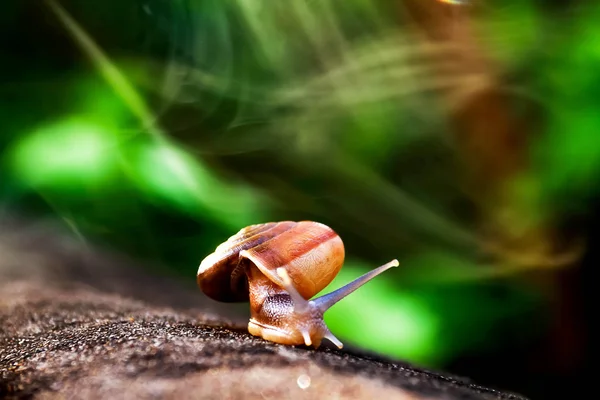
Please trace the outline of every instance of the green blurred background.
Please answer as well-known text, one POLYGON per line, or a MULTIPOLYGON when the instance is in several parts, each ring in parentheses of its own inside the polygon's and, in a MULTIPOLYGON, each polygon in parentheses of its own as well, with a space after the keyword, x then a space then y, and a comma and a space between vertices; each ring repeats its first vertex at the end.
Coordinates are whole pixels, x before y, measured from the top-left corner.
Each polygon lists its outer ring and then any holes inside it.
POLYGON ((210 0, 60 1, 8 0, 0 13, 3 46, 1 71, 0 205, 2 212, 58 221, 83 240, 146 260, 153 271, 193 281, 199 261, 225 239, 246 225, 277 220, 316 220, 335 228, 346 244, 347 263, 328 291, 395 257, 402 267, 385 273, 328 312, 325 320, 341 341, 426 366, 446 370, 538 398, 580 384, 578 377, 590 363, 587 348, 590 295, 589 266, 593 265, 600 150, 600 5, 592 1, 493 0, 454 5, 436 1, 320 0, 210 0))

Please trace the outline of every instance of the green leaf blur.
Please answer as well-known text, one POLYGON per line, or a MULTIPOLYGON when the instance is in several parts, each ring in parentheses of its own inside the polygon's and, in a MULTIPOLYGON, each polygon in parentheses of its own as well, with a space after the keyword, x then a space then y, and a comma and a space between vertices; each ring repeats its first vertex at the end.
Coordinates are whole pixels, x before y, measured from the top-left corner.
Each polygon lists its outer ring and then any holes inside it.
MULTIPOLYGON (((160 272, 193 282, 199 261, 228 237, 247 225, 276 220, 318 220, 334 228, 344 240, 348 262, 328 289, 338 287, 377 265, 398 257, 401 267, 371 282, 334 307, 325 317, 332 331, 344 342, 430 366, 444 366, 460 355, 498 348, 503 341, 534 342, 547 325, 548 299, 536 285, 527 285, 510 273, 481 261, 477 249, 483 245, 467 211, 472 202, 465 194, 449 114, 462 104, 447 104, 440 92, 473 79, 448 57, 451 46, 433 46, 412 30, 408 11, 385 2, 359 0, 157 1, 131 3, 70 1, 44 8, 43 17, 54 22, 40 28, 51 45, 66 46, 55 54, 40 50, 27 61, 7 54, 3 67, 15 66, 13 81, 0 86, 7 101, 0 109, 3 126, 0 171, 2 205, 28 215, 60 221, 77 236, 138 257, 160 272), (518 329, 518 338, 502 333, 518 329)), ((487 1, 474 25, 477 39, 508 83, 504 89, 516 114, 536 111, 531 168, 509 181, 515 214, 503 220, 516 231, 586 209, 599 190, 600 158, 600 73, 600 6, 587 1, 566 17, 536 1, 487 1)), ((9 11, 1 16, 3 35, 22 29, 9 11)), ((36 17, 40 6, 21 7, 36 17)), ((35 35, 28 43, 44 39, 35 35)))

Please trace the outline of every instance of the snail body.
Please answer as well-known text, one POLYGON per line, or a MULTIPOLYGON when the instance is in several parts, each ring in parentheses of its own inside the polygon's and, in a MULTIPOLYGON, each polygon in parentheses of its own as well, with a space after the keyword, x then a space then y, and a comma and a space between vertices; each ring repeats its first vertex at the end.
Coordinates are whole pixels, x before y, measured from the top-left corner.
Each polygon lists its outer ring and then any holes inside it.
POLYGON ((371 271, 332 293, 310 300, 333 280, 343 265, 345 253, 343 242, 336 232, 324 224, 310 221, 293 222, 284 221, 252 225, 241 230, 219 246, 201 262, 197 275, 197 282, 200 288, 208 297, 221 302, 242 302, 249 301, 251 314, 248 329, 251 334, 273 342, 290 345, 319 346, 323 338, 327 338, 340 348, 342 344, 329 330, 323 320, 323 313, 340 300, 377 275, 399 263, 395 260, 371 271))

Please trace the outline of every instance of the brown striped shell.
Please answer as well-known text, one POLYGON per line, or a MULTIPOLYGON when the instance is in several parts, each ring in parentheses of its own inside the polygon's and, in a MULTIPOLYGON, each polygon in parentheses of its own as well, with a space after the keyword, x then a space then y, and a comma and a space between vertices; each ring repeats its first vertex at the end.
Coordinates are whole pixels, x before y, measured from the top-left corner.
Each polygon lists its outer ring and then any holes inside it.
POLYGON ((197 282, 202 291, 212 299, 223 302, 235 302, 248 301, 249 297, 247 278, 244 261, 252 263, 271 281, 281 287, 280 279, 275 270, 280 267, 285 268, 298 291, 305 299, 309 299, 326 287, 338 273, 344 261, 344 246, 339 236, 329 227, 320 223, 309 221, 296 222, 285 221, 253 225, 242 229, 219 246, 201 262, 197 276, 197 282), (244 256, 239 255, 244 250, 244 256))

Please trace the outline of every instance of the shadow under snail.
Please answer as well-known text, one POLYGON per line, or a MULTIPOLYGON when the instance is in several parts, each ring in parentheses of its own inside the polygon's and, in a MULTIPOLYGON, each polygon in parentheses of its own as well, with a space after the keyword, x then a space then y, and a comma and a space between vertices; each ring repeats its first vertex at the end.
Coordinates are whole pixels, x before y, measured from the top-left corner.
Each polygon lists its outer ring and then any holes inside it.
POLYGON ((314 299, 310 299, 328 285, 341 269, 345 254, 343 243, 337 233, 324 224, 310 221, 295 222, 286 221, 252 225, 242 229, 216 248, 215 252, 207 256, 200 264, 197 275, 197 282, 200 288, 208 297, 221 302, 249 302, 251 314, 248 329, 251 334, 273 342, 288 345, 302 345, 319 347, 324 337, 340 348, 344 345, 330 332, 323 319, 323 315, 329 308, 376 276, 390 268, 398 266, 398 261, 394 260, 371 271, 333 292, 314 299))

